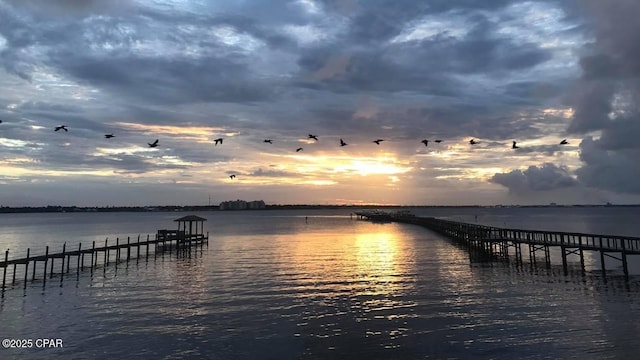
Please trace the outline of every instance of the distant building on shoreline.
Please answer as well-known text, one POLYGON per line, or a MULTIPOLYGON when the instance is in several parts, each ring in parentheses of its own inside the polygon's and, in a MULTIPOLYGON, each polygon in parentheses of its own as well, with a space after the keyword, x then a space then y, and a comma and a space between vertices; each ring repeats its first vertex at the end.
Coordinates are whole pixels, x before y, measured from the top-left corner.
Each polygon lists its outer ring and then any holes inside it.
POLYGON ((219 204, 219 210, 250 210, 265 209, 266 207, 264 200, 249 201, 239 200, 233 201, 224 201, 219 204))

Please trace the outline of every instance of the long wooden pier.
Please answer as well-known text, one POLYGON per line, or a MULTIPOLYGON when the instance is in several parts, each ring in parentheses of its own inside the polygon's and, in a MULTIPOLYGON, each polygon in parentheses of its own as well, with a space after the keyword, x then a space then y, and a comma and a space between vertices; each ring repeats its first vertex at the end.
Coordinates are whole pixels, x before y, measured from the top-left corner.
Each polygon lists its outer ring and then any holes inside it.
POLYGON ((24 266, 23 279, 23 287, 26 288, 29 277, 29 270, 31 269, 31 281, 36 280, 36 270, 38 263, 45 263, 42 267, 42 274, 43 286, 46 285, 47 278, 52 279, 55 273, 54 262, 59 259, 59 266, 60 282, 62 283, 65 273, 69 273, 73 261, 77 275, 87 267, 93 273, 95 268, 102 265, 104 272, 110 263, 110 256, 115 253, 112 262, 117 268, 119 262, 128 262, 134 258, 137 262, 144 257, 147 262, 152 248, 154 258, 167 252, 171 253, 175 249, 176 253, 191 253, 191 249, 199 245, 201 248, 208 243, 209 233, 198 233, 197 224, 205 220, 201 218, 186 217, 176 220, 185 225, 182 230, 158 230, 152 239, 149 234, 141 241, 140 236, 133 242, 129 236, 125 241, 118 238, 113 241, 109 242, 108 238, 104 240, 104 245, 97 244, 94 240, 89 248, 79 243, 77 249, 71 250, 67 248, 67 243, 63 244, 61 251, 50 251, 49 245, 45 247, 44 254, 33 255, 29 247, 26 252, 26 256, 10 257, 10 250, 5 250, 4 259, 0 261, 0 269, 2 269, 2 280, 1 291, 3 296, 7 285, 8 268, 13 267, 11 274, 11 286, 15 285, 18 272, 18 266, 24 266), (192 225, 196 221, 196 230, 194 233, 192 225), (187 222, 191 222, 188 231, 186 227, 187 222), (85 257, 89 258, 88 265, 85 257), (103 261, 99 262, 100 257, 103 261))
POLYGON ((550 248, 556 248, 560 250, 564 273, 568 274, 568 265, 567 256, 572 255, 578 255, 583 272, 585 270, 584 251, 591 251, 599 253, 602 274, 606 277, 605 257, 620 261, 625 277, 629 277, 628 261, 627 256, 632 255, 640 255, 640 237, 633 237, 579 233, 529 230, 503 228, 445 220, 432 217, 420 217, 404 214, 360 212, 356 214, 362 219, 383 222, 395 222, 412 224, 422 226, 462 244, 471 250, 478 250, 490 256, 508 258, 510 249, 514 250, 516 261, 522 263, 522 245, 526 245, 529 253, 529 260, 534 265, 537 261, 536 256, 537 252, 543 252, 545 263, 550 267, 550 248))

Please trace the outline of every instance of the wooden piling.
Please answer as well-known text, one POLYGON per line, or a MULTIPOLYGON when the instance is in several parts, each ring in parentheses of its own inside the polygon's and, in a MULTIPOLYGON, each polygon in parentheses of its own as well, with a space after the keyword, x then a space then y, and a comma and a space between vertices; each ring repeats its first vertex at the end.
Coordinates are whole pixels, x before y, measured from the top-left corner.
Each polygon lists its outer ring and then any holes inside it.
POLYGON ((91 274, 93 274, 93 269, 95 265, 94 263, 95 245, 95 240, 93 241, 92 242, 91 260, 91 264, 90 269, 91 274))
POLYGON ((109 256, 108 243, 108 239, 109 238, 105 239, 105 247, 104 264, 104 270, 106 273, 106 267, 108 264, 109 256))
POLYGON ((62 284, 64 276, 65 261, 66 249, 66 241, 63 245, 62 256, 62 261, 61 272, 60 283, 62 284))
POLYGON ((604 250, 603 248, 602 237, 599 237, 600 254, 601 262, 601 267, 602 275, 605 276, 606 276, 605 263, 604 250))
MULTIPOLYGON (((47 272, 47 265, 49 257, 49 247, 47 244, 45 252, 45 259, 43 277, 43 288, 45 284, 46 286, 47 272)), ((53 262, 53 259, 52 260, 53 262)))
POLYGON ((26 289, 28 278, 28 270, 30 259, 30 248, 28 248, 27 251, 25 266, 24 279, 24 289, 26 289))
POLYGON ((32 281, 35 281, 36 271, 36 267, 37 261, 35 260, 34 259, 33 264, 32 277, 32 281))
POLYGON ((82 243, 79 243, 78 251, 77 268, 76 267, 77 276, 79 276, 81 265, 80 267, 80 262, 82 251, 81 252, 82 247, 82 243))
POLYGON ((119 237, 117 237, 116 240, 116 257, 115 264, 116 270, 118 265, 118 264, 120 260, 120 252, 119 241, 119 237))
POLYGON ((144 261, 148 262, 149 252, 149 235, 147 235, 146 244, 146 260, 144 261))
POLYGON ((6 287, 6 279, 8 263, 9 250, 6 250, 5 255, 5 265, 3 271, 2 289, 3 293, 6 287))
POLYGON ((628 267, 626 255, 626 250, 625 243, 624 239, 620 239, 622 251, 621 252, 621 258, 623 267, 623 271, 626 279, 628 279, 629 276, 628 267))
MULTIPOLYGON (((93 275, 93 268, 98 265, 98 253, 104 250, 104 270, 109 265, 110 249, 116 250, 116 267, 120 261, 124 261, 124 256, 121 252, 126 248, 127 252, 127 266, 132 257, 132 246, 136 246, 136 262, 139 262, 141 251, 140 246, 145 246, 147 262, 151 244, 155 245, 157 249, 161 243, 164 248, 168 247, 171 254, 174 241, 176 245, 176 256, 180 256, 178 249, 185 251, 190 250, 178 245, 180 241, 188 241, 182 245, 191 247, 194 241, 204 241, 204 236, 192 235, 186 240, 181 231, 164 231, 161 237, 156 236, 155 240, 151 240, 147 234, 147 241, 141 243, 139 234, 134 244, 131 242, 131 238, 127 236, 127 244, 120 244, 118 237, 115 245, 109 245, 106 237, 104 247, 97 247, 94 240, 90 249, 83 249, 82 242, 78 243, 77 250, 66 251, 66 241, 63 245, 62 252, 50 253, 48 244, 43 255, 34 256, 28 247, 25 258, 9 259, 9 249, 5 253, 4 261, 0 261, 0 265, 3 269, 2 278, 2 293, 3 297, 7 286, 8 267, 13 265, 12 278, 12 286, 15 286, 17 278, 17 265, 24 265, 24 289, 29 279, 29 270, 32 272, 31 281, 36 281, 37 261, 43 261, 43 289, 46 285, 47 277, 52 280, 54 273, 55 259, 61 259, 60 270, 60 287, 63 283, 65 274, 69 272, 71 268, 72 257, 77 256, 75 259, 77 280, 84 269, 85 262, 84 260, 85 254, 91 253, 90 269, 93 275), (29 267, 33 265, 33 271, 29 267)), ((154 255, 157 259, 157 250, 154 255)))

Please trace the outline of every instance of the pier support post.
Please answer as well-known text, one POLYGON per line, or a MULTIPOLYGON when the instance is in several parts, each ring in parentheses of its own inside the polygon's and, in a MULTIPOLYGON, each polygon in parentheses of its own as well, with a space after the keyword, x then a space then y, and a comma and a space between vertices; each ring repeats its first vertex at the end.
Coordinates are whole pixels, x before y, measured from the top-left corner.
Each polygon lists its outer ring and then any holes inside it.
POLYGON ((26 289, 28 278, 28 270, 30 259, 30 248, 28 248, 27 251, 25 266, 24 281, 24 287, 22 288, 26 289))
POLYGON ((624 239, 620 239, 622 251, 621 254, 621 258, 623 267, 623 271, 626 279, 628 280, 629 276, 628 266, 627 259, 625 241, 624 239))
POLYGON ((91 274, 93 273, 93 269, 95 264, 94 263, 95 259, 94 258, 95 254, 95 239, 92 243, 91 260, 91 264, 90 268, 91 274))
POLYGON ((6 282, 7 268, 8 266, 7 261, 8 263, 9 250, 6 250, 5 255, 5 266, 3 272, 2 291, 4 292, 6 286, 6 282))
POLYGON ((13 267, 12 282, 12 286, 15 285, 16 272, 17 264, 14 263, 13 267))
POLYGON ((582 242, 582 238, 580 235, 579 240, 579 252, 581 268, 581 270, 584 274, 585 270, 584 256, 582 242))
POLYGON ((67 255, 66 272, 68 273, 70 268, 71 256, 71 254, 70 254, 68 255, 67 255))
POLYGON ((36 271, 36 267, 37 261, 34 260, 33 268, 32 273, 32 281, 36 280, 35 279, 36 271))
POLYGON ((66 241, 63 245, 62 256, 62 260, 61 273, 60 282, 62 286, 63 279, 64 277, 65 263, 66 245, 66 241))
POLYGON ((603 277, 607 276, 606 275, 605 262, 604 252, 602 242, 602 237, 599 237, 599 247, 601 262, 601 269, 603 277))
MULTIPOLYGON (((51 259, 50 271, 49 278, 52 279, 53 277, 54 262, 55 258, 53 256, 51 259)), ((48 247, 47 248, 48 250, 48 247)))
POLYGON ((43 287, 45 286, 47 277, 47 265, 49 257, 48 255, 49 253, 49 247, 47 244, 45 252, 45 259, 43 277, 43 287))
POLYGON ((562 260, 564 275, 568 275, 568 271, 567 258, 566 249, 564 245, 562 245, 560 246, 561 250, 562 260))
POLYGON ((105 249, 104 259, 104 263, 103 267, 104 267, 103 271, 106 272, 106 268, 108 264, 109 256, 108 243, 108 239, 109 238, 105 239, 105 245, 104 249, 105 249))
POLYGON ((136 264, 138 264, 140 256, 140 235, 138 235, 137 240, 136 249, 137 247, 136 258, 136 264))
POLYGON ((79 277, 79 274, 81 265, 80 264, 81 256, 82 250, 81 252, 82 247, 82 243, 81 242, 79 243, 78 252, 77 267, 76 271, 77 273, 77 277, 79 277))
POLYGON ((118 263, 120 260, 120 250, 119 241, 119 237, 117 237, 116 240, 116 256, 115 265, 117 269, 118 263))
POLYGON ((130 238, 128 235, 127 240, 127 263, 129 262, 130 258, 130 238))

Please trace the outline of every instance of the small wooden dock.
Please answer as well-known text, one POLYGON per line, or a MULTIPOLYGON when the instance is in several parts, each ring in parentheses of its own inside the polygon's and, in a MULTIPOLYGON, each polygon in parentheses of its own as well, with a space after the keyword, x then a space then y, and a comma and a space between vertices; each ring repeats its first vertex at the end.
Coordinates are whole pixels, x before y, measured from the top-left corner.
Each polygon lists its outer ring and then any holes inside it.
MULTIPOLYGON (((568 255, 578 255, 583 273, 585 269, 584 252, 591 251, 599 253, 602 275, 606 276, 605 258, 615 259, 621 263, 624 275, 628 280, 629 274, 627 256, 632 255, 640 255, 640 237, 633 237, 563 232, 527 230, 503 228, 445 220, 432 217, 400 216, 396 215, 383 215, 385 220, 422 226, 447 237, 465 246, 470 250, 479 251, 491 257, 509 258, 510 249, 513 249, 516 261, 522 264, 522 245, 526 245, 529 255, 530 264, 537 264, 536 253, 543 252, 546 266, 551 266, 550 248, 555 248, 560 251, 564 273, 568 274, 568 255)), ((372 218, 365 215, 360 218, 367 220, 375 220, 376 214, 372 218)))
POLYGON ((115 256, 111 262, 117 267, 119 263, 135 259, 137 264, 143 257, 147 262, 152 249, 154 259, 168 251, 169 255, 174 249, 177 254, 184 253, 191 254, 191 249, 200 246, 208 245, 209 234, 203 232, 203 223, 206 219, 191 215, 174 220, 178 223, 178 230, 158 230, 153 239, 149 234, 142 241, 139 235, 133 242, 129 236, 126 240, 117 238, 113 241, 105 240, 103 245, 92 242, 90 247, 79 243, 77 249, 70 250, 65 242, 60 251, 50 251, 49 245, 45 247, 44 254, 33 255, 31 249, 27 249, 26 256, 10 257, 10 250, 5 250, 4 259, 0 261, 0 269, 2 269, 2 296, 7 286, 8 269, 12 266, 11 279, 11 286, 15 285, 18 272, 18 266, 24 266, 23 287, 26 288, 29 277, 29 270, 31 269, 31 282, 36 280, 36 270, 38 263, 43 263, 42 270, 43 288, 46 284, 47 278, 52 279, 55 273, 54 261, 59 258, 59 264, 60 283, 64 280, 65 273, 69 273, 72 263, 78 275, 87 268, 93 273, 96 268, 101 265, 104 272, 110 263, 111 255, 115 256), (193 226, 195 222, 195 230, 193 226))

